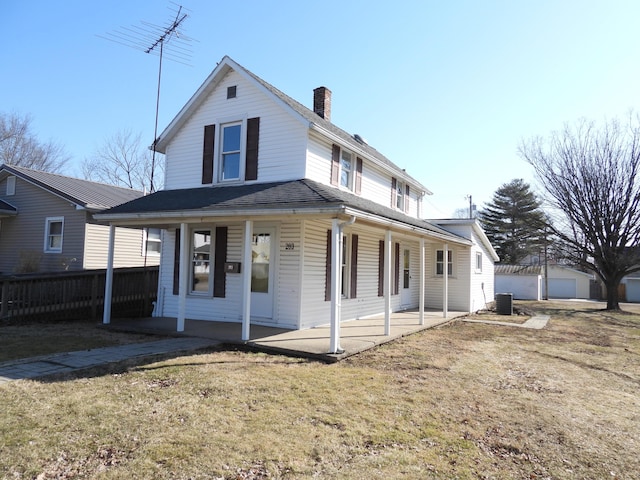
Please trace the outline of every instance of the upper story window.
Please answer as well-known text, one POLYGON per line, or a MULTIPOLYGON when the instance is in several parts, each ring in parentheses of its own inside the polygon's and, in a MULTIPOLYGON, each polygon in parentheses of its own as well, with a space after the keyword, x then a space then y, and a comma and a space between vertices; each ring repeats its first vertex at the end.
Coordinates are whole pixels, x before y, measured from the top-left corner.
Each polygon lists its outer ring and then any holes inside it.
POLYGON ((481 273, 482 271, 482 254, 481 252, 477 252, 476 255, 476 268, 475 266, 476 272, 481 273))
POLYGON ((63 237, 64 221, 64 217, 47 217, 45 227, 44 251, 47 253, 58 253, 62 252, 63 237))
POLYGON ((7 176, 6 189, 6 195, 9 196, 15 195, 16 180, 16 176, 9 176, 8 178, 7 176))
POLYGON ((237 92, 237 86, 233 85, 235 86, 231 86, 227 87, 227 99, 229 99, 236 98, 237 92))
POLYGON ((405 210, 404 183, 398 181, 397 183, 396 181, 396 203, 395 207, 399 210, 403 211, 405 210))
POLYGON ((353 155, 349 152, 343 150, 341 153, 340 170, 340 185, 347 188, 352 191, 353 185, 352 178, 353 180, 352 169, 352 159, 353 155))
POLYGON ((331 170, 331 175, 330 182, 332 185, 347 189, 357 194, 361 193, 362 182, 363 160, 351 152, 342 148, 335 144, 332 147, 331 170))
POLYGON ((240 161, 241 155, 241 138, 242 124, 238 124, 222 125, 222 134, 221 164, 220 181, 239 180, 241 167, 240 161))
POLYGON ((210 184, 220 182, 258 180, 258 156, 260 121, 259 117, 227 123, 206 125, 204 129, 204 139, 202 163, 202 184, 210 184))

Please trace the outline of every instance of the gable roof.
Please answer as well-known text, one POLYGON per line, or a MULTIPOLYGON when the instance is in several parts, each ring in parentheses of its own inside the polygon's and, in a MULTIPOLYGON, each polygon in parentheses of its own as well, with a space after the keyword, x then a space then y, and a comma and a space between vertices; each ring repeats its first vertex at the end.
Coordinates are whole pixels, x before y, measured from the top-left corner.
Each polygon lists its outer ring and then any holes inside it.
POLYGON ((215 216, 280 213, 285 212, 291 214, 320 212, 325 213, 368 214, 427 231, 434 236, 460 244, 471 245, 470 240, 450 232, 425 220, 418 219, 345 191, 334 188, 309 179, 289 181, 225 186, 210 186, 187 189, 162 190, 95 215, 97 220, 129 220, 215 216))
POLYGON ((354 136, 336 126, 256 75, 243 67, 229 57, 225 56, 195 93, 160 135, 156 144, 156 150, 161 153, 165 153, 167 145, 188 119, 222 80, 229 71, 233 70, 255 85, 261 90, 274 99, 288 111, 306 124, 308 128, 313 129, 325 136, 344 145, 368 159, 388 169, 401 179, 421 189, 426 194, 433 193, 378 151, 364 142, 356 140, 354 136))
POLYGON ((495 262, 499 261, 499 257, 483 229, 477 219, 473 218, 459 218, 457 219, 432 219, 430 222, 446 229, 447 226, 457 226, 462 225, 470 227, 489 253, 495 262))
POLYGON ((0 217, 5 216, 12 216, 17 214, 17 208, 8 203, 4 201, 0 200, 0 217))
POLYGON ((82 208, 92 211, 101 211, 143 196, 143 192, 136 190, 84 180, 53 173, 40 171, 17 166, 4 164, 0 168, 0 175, 14 175, 55 195, 69 201, 82 208))

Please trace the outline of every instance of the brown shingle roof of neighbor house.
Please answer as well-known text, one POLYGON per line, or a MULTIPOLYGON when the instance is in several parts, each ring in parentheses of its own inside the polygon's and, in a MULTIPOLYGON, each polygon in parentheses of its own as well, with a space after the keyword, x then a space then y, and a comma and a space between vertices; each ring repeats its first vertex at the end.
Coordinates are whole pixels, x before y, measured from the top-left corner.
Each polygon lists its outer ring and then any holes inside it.
POLYGON ((94 211, 101 211, 143 196, 143 192, 136 190, 75 178, 53 173, 40 171, 12 165, 5 164, 0 167, 0 172, 19 177, 52 193, 66 199, 79 206, 94 211))
POLYGON ((517 265, 495 264, 494 269, 494 275, 543 275, 543 267, 539 265, 517 265))
POLYGON ((100 220, 128 217, 133 218, 139 214, 169 214, 173 212, 196 216, 214 213, 220 215, 226 212, 258 209, 264 211, 280 209, 302 212, 316 208, 335 208, 336 214, 342 207, 348 207, 430 231, 467 244, 469 240, 454 234, 425 220, 415 218, 347 192, 307 179, 289 181, 228 186, 201 187, 197 188, 159 191, 113 208, 95 216, 100 220))

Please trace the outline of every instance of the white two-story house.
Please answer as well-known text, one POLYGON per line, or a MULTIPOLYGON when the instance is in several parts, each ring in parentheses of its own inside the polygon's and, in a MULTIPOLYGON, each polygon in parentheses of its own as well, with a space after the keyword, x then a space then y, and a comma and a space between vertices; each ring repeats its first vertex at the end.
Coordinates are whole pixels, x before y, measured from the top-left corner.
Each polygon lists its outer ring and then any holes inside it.
POLYGON ((115 226, 143 226, 163 229, 157 316, 176 317, 179 331, 187 319, 243 323, 243 339, 248 341, 250 325, 256 324, 301 330, 324 324, 332 324, 332 350, 339 348, 339 322, 384 314, 387 322, 392 312, 407 309, 477 310, 493 299, 493 266, 498 257, 475 220, 429 221, 422 219, 422 203, 428 189, 360 138, 338 128, 330 122, 331 92, 323 86, 313 91, 313 110, 304 106, 225 56, 161 135, 155 148, 166 155, 165 189, 95 215, 99 220, 115 226))

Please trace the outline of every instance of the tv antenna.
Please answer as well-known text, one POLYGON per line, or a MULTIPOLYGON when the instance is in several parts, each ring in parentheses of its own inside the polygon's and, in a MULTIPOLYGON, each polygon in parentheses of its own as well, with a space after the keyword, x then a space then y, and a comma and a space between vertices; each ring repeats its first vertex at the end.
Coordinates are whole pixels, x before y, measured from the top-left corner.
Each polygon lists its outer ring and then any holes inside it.
POLYGON ((145 53, 159 56, 159 62, 154 133, 154 139, 152 147, 152 156, 150 178, 150 193, 155 191, 154 182, 156 155, 156 146, 158 138, 158 123, 161 81, 163 57, 188 66, 191 58, 191 48, 190 43, 194 40, 180 32, 180 28, 189 15, 183 12, 183 7, 172 2, 173 7, 168 7, 172 12, 171 20, 162 25, 141 21, 141 25, 137 25, 122 28, 113 32, 109 32, 102 38, 140 50, 145 53))

